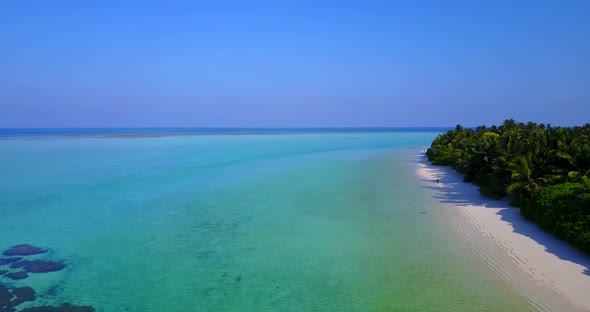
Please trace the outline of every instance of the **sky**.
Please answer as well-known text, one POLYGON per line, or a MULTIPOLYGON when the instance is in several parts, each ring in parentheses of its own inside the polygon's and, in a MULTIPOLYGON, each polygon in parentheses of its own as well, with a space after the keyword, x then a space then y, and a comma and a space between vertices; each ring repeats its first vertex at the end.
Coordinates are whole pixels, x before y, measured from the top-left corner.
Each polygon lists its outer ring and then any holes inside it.
POLYGON ((0 127, 348 127, 473 126, 498 124, 509 117, 524 122, 532 121, 564 126, 582 125, 590 122, 590 1, 485 1, 300 1, 294 0, 236 1, 62 1, 0 0, 0 127))

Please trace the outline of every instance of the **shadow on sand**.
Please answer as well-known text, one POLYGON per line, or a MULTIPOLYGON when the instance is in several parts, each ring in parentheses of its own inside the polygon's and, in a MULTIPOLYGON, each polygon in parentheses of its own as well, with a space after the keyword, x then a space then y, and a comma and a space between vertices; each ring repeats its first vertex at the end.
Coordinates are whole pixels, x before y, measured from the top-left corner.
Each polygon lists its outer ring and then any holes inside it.
POLYGON ((432 180, 422 179, 426 184, 423 188, 433 189, 439 192, 434 197, 444 203, 451 204, 457 206, 468 206, 473 205, 482 207, 499 209, 496 213, 500 216, 503 221, 507 222, 511 225, 513 232, 523 235, 535 241, 544 247, 546 251, 556 256, 561 259, 575 263, 584 267, 583 273, 590 276, 590 256, 586 255, 566 242, 558 239, 552 235, 544 231, 537 225, 525 219, 520 213, 518 208, 510 207, 508 202, 504 200, 496 201, 482 196, 479 192, 477 186, 462 181, 462 175, 447 167, 433 167, 425 157, 419 161, 427 166, 436 177, 432 180), (440 184, 435 180, 439 178, 440 184))

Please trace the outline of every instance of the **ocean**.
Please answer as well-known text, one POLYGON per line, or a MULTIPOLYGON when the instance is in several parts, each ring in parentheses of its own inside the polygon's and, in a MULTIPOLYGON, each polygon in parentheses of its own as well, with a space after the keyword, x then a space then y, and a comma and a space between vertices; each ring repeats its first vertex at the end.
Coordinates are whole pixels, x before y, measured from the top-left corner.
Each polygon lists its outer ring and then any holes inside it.
MULTIPOLYGON (((431 188, 415 174, 418 156, 441 131, 435 129, 312 129, 293 131, 286 129, 233 129, 225 131, 120 130, 41 130, 0 130, 0 195, 0 252, 20 244, 29 244, 49 251, 29 258, 35 260, 64 262, 65 269, 47 273, 29 273, 27 278, 14 280, 0 275, 0 284, 8 288, 32 287, 37 298, 16 306, 17 311, 29 307, 69 305, 91 306, 97 311, 527 311, 534 310, 521 293, 495 274, 445 220, 431 188)), ((17 272, 8 265, 0 265, 0 271, 17 272)))

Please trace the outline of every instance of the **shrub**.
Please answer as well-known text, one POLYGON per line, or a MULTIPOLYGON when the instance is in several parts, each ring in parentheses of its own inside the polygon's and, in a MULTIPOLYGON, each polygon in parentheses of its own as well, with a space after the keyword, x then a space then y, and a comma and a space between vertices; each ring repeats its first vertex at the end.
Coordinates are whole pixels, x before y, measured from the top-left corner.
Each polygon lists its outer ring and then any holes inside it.
MULTIPOLYGON (((448 165, 450 164, 449 159, 452 155, 453 153, 453 148, 451 147, 445 147, 445 148, 438 150, 435 152, 427 153, 428 156, 430 161, 435 165, 448 165)), ((431 151, 430 148, 429 151, 431 151)))
POLYGON ((521 209, 522 214, 527 218, 538 224, 544 229, 555 234, 559 238, 570 242, 579 248, 590 253, 590 190, 580 183, 564 183, 544 188, 530 200, 521 209))

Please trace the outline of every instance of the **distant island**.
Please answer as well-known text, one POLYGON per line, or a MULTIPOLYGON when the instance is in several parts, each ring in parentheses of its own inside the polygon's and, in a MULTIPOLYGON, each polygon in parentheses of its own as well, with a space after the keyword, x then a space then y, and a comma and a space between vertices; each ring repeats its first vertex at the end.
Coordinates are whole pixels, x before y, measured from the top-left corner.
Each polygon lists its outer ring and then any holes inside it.
POLYGON ((457 125, 455 129, 446 132, 435 139, 426 153, 430 161, 435 165, 450 166, 464 175, 464 180, 478 185, 481 195, 496 199, 509 197, 511 205, 521 208, 521 212, 524 217, 538 224, 543 229, 572 244, 590 255, 590 124, 568 128, 529 122, 525 124, 508 118, 499 126, 482 126, 472 129, 457 125))

